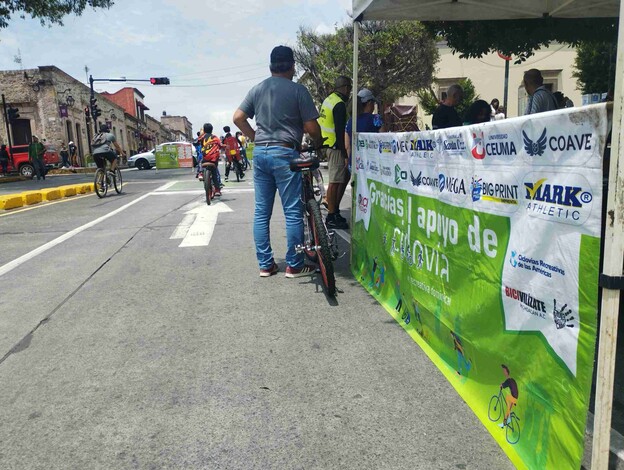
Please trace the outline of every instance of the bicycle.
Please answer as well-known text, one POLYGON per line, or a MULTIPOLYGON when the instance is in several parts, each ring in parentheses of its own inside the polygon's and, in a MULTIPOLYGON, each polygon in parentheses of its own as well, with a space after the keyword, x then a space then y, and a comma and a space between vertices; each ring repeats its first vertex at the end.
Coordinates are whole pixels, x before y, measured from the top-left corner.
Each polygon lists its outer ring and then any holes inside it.
POLYGON ((225 174, 227 179, 229 179, 229 174, 233 164, 235 170, 237 181, 238 183, 244 176, 244 174, 241 162, 235 158, 233 158, 232 161, 227 160, 225 174))
POLYGON ((101 198, 105 197, 111 184, 114 186, 115 191, 119 194, 122 192, 122 176, 119 168, 117 167, 114 172, 106 169, 106 160, 103 168, 98 167, 95 173, 94 182, 94 189, 98 197, 101 198))
POLYGON ((302 172, 302 187, 301 200, 303 204, 304 244, 295 246, 297 253, 304 253, 309 260, 318 264, 323 284, 328 294, 333 297, 336 295, 336 288, 333 261, 338 258, 337 240, 334 231, 327 229, 322 217, 319 203, 315 196, 313 180, 313 172, 321 166, 319 160, 311 148, 301 153, 308 153, 307 157, 301 157, 294 159, 290 162, 290 169, 294 172, 302 172))
MULTIPOLYGON (((504 426, 506 429, 505 433, 507 442, 513 445, 519 441, 520 437, 520 429, 519 418, 515 413, 512 406, 512 410, 508 418, 504 420, 504 426)), ((507 404, 503 396, 502 387, 499 391, 498 395, 493 395, 490 400, 488 408, 488 417, 491 421, 496 422, 500 419, 507 404)))
POLYGON ((216 181, 216 175, 213 173, 216 169, 216 165, 211 162, 203 162, 203 160, 201 164, 202 168, 202 174, 204 187, 205 191, 206 201, 207 205, 211 205, 211 201, 215 198, 215 194, 218 190, 218 182, 216 181), (212 181, 213 177, 215 178, 214 182, 212 181))

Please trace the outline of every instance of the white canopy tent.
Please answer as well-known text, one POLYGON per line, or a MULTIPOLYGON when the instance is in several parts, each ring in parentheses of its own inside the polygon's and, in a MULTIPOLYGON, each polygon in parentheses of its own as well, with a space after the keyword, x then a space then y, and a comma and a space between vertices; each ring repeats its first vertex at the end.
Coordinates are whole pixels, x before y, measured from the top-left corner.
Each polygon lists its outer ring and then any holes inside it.
MULTIPOLYGON (((609 460, 611 420, 618 317, 621 285, 623 281, 624 244, 624 159, 620 160, 624 146, 624 129, 622 121, 624 98, 624 1, 616 0, 517 0, 513 2, 506 0, 353 0, 354 38, 353 89, 358 90, 358 61, 359 22, 369 20, 469 21, 478 20, 540 19, 546 17, 571 18, 606 17, 619 17, 619 31, 617 57, 616 80, 614 93, 612 139, 609 186, 607 206, 608 217, 605 238, 605 248, 603 273, 611 282, 611 288, 603 287, 597 381, 592 460, 592 470, 607 470, 609 460)), ((356 100, 353 100, 352 116, 357 115, 356 100)))

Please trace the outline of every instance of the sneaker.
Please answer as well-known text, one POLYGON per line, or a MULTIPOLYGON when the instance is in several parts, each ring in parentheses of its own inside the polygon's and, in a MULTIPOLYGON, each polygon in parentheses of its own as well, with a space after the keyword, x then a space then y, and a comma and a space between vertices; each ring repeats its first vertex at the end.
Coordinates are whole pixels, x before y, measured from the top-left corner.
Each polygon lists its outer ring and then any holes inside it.
POLYGON ((328 209, 328 202, 326 197, 324 197, 321 202, 321 205, 325 207, 325 209, 328 209))
POLYGON ((274 261, 273 264, 271 268, 265 269, 260 269, 260 277, 269 277, 276 274, 279 270, 278 266, 274 261))
POLYGON ((346 220, 336 217, 335 214, 329 214, 326 219, 326 225, 327 229, 341 229, 345 230, 349 229, 349 226, 346 220))
POLYGON ((347 219, 342 216, 338 211, 335 215, 336 218, 344 222, 347 222, 347 219))
POLYGON ((198 177, 199 181, 203 181, 204 179, 203 175, 201 173, 198 177))
POLYGON ((220 191, 215 191, 214 196, 217 197, 221 197, 222 195, 220 191))
POLYGON ((296 278, 315 274, 316 270, 313 266, 305 265, 301 268, 294 268, 287 265, 285 277, 288 278, 296 278))

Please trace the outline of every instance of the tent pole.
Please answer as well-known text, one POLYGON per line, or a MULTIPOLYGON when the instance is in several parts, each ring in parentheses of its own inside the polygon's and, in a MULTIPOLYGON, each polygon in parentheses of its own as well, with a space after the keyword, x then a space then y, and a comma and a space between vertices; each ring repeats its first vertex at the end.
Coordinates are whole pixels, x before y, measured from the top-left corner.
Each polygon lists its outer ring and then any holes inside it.
MULTIPOLYGON (((359 58, 359 45, 360 23, 357 19, 353 22, 353 59, 352 98, 352 109, 351 113, 352 131, 351 149, 352 157, 356 148, 357 136, 357 94, 359 87, 358 80, 359 58)), ((354 189, 355 166, 352 162, 352 178, 351 177, 352 199, 351 224, 352 230, 355 225, 356 203, 357 193, 354 189)), ((350 265, 354 267, 354 251, 350 243, 350 265)), ((353 157, 351 162, 356 161, 353 157)))
MULTIPOLYGON (((624 1, 620 1, 619 27, 613 113, 612 140, 607 205, 603 276, 620 277, 623 273, 624 251, 624 201, 621 196, 624 189, 624 161, 620 164, 620 159, 624 145, 624 129, 622 125, 622 116, 624 101, 624 1)), ((602 302, 597 371, 593 446, 591 470, 607 470, 609 462, 610 440, 614 377, 620 293, 619 287, 606 288, 602 285, 602 302)))

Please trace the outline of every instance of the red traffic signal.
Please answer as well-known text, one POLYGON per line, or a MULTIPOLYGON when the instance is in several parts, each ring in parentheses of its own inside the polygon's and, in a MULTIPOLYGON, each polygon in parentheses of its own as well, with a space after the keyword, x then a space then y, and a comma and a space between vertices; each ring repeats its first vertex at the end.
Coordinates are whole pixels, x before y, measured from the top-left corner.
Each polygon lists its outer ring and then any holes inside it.
POLYGON ((153 85, 168 85, 171 83, 170 82, 169 78, 165 77, 153 77, 151 78, 150 79, 150 83, 153 85))

